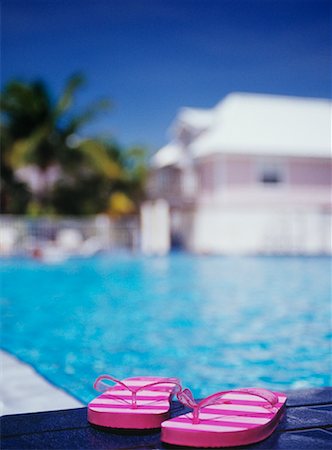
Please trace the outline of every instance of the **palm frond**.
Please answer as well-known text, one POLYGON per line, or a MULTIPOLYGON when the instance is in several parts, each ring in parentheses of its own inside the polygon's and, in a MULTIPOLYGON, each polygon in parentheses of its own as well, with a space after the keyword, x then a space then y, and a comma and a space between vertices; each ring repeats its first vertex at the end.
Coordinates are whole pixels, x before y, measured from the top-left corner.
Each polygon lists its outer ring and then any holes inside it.
POLYGON ((29 136, 30 137, 15 140, 11 148, 10 152, 7 152, 8 163, 15 169, 24 165, 30 161, 31 156, 39 145, 49 134, 49 129, 47 125, 41 127, 36 131, 29 136))
POLYGON ((68 80, 63 92, 58 101, 55 107, 54 114, 54 118, 56 119, 68 110, 72 106, 74 95, 77 90, 78 89, 83 86, 85 82, 85 77, 81 74, 74 74, 68 80))
POLYGON ((112 160, 109 156, 104 145, 100 142, 92 139, 88 139, 81 142, 78 149, 84 153, 90 161, 93 166, 102 174, 111 179, 115 180, 122 179, 123 175, 123 171, 119 164, 112 160))
POLYGON ((104 111, 109 109, 111 105, 110 101, 106 99, 100 99, 91 105, 81 114, 74 117, 70 120, 65 128, 64 132, 67 136, 72 134, 81 127, 95 118, 95 116, 104 111))

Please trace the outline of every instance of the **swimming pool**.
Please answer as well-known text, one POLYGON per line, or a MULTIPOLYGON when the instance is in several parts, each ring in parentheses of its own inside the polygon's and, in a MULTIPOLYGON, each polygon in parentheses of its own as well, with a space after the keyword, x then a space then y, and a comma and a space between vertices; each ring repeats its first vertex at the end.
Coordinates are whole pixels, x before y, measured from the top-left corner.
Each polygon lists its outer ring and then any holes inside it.
POLYGON ((29 363, 56 385, 61 386, 85 403, 94 397, 92 382, 100 373, 109 373, 118 377, 151 374, 181 377, 184 385, 192 388, 196 396, 203 396, 218 390, 242 386, 258 386, 277 389, 330 385, 331 351, 331 260, 326 257, 223 257, 193 256, 181 253, 159 258, 148 258, 126 255, 113 255, 71 260, 58 265, 44 265, 31 260, 2 260, 2 347, 29 363))

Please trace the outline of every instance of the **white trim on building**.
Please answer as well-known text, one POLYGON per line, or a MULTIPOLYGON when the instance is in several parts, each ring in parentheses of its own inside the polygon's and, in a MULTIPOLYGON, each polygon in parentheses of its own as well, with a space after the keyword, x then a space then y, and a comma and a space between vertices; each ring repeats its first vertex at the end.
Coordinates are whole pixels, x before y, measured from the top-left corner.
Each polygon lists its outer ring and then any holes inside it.
MULTIPOLYGON (((332 112, 331 101, 324 99, 317 99, 259 94, 239 93, 231 93, 214 108, 207 110, 188 108, 182 108, 171 128, 176 136, 184 129, 194 137, 187 147, 193 158, 211 155, 216 153, 229 154, 293 156, 316 157, 331 157, 331 126, 332 112)), ((160 167, 171 164, 180 163, 182 149, 178 142, 173 142, 158 151, 151 160, 154 167, 160 167)))

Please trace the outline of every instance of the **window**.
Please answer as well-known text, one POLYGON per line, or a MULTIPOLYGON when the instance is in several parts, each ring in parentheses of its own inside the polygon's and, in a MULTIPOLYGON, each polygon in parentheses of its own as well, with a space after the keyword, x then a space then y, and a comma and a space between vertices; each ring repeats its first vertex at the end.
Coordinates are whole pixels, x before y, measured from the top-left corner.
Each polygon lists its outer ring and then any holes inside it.
POLYGON ((263 183, 278 183, 282 182, 282 175, 279 170, 273 169, 265 169, 261 174, 260 181, 263 183))
POLYGON ((259 164, 258 177, 258 181, 263 184, 274 185, 282 183, 285 181, 285 171, 283 166, 281 163, 268 162, 259 164))

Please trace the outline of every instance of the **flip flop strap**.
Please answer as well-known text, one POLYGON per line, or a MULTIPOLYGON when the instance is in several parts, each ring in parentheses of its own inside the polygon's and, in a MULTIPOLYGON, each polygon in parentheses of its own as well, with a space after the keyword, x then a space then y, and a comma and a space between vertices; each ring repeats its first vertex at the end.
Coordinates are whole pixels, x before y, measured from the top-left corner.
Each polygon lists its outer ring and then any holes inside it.
POLYGON ((275 405, 278 401, 278 397, 272 392, 265 389, 251 388, 244 388, 242 389, 238 389, 223 391, 213 394, 204 399, 197 403, 194 399, 192 393, 189 389, 186 389, 177 393, 177 397, 181 403, 193 409, 193 423, 199 423, 199 413, 201 408, 212 405, 223 403, 231 403, 231 400, 227 399, 221 402, 220 402, 226 394, 231 393, 241 393, 251 395, 262 398, 268 402, 268 406, 263 408, 267 408, 273 411, 275 405))
MULTIPOLYGON (((108 375, 100 375, 95 381, 93 386, 97 391, 101 392, 105 392, 112 387, 108 383, 104 383, 102 380, 106 379, 111 381, 121 386, 132 393, 131 401, 131 405, 133 408, 137 408, 137 393, 141 390, 146 390, 164 392, 168 392, 173 395, 181 390, 181 386, 179 380, 176 378, 157 378, 156 376, 156 381, 151 382, 140 386, 130 386, 122 381, 112 376, 108 375), (171 385, 173 386, 165 386, 165 384, 171 385)), ((143 377, 138 377, 134 379, 143 381, 147 379, 143 377)))

